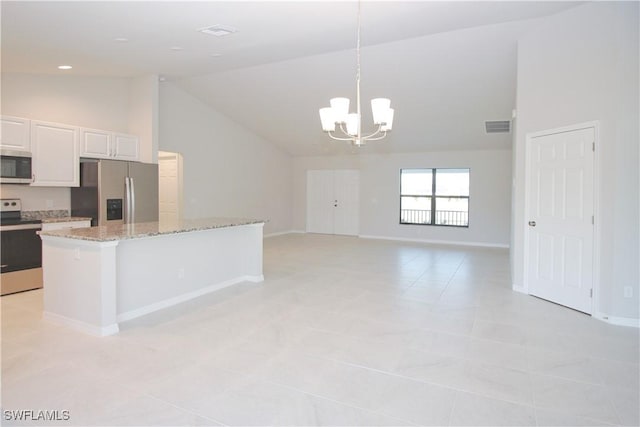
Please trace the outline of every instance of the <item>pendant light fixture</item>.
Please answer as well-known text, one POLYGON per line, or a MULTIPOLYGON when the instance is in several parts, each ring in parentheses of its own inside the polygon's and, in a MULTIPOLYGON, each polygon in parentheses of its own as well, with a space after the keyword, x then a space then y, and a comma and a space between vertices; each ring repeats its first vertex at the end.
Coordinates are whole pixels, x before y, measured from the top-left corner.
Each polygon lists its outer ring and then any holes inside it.
POLYGON ((360 39, 361 17, 361 2, 358 0, 357 41, 356 51, 357 57, 356 84, 356 113, 349 113, 350 100, 346 98, 334 98, 330 100, 330 106, 319 110, 322 128, 332 139, 351 142, 354 146, 362 146, 368 141, 382 140, 392 128, 394 111, 390 106, 390 100, 386 98, 371 99, 374 125, 378 128, 373 132, 367 135, 362 134, 362 121, 360 95, 360 39), (335 135, 336 126, 341 131, 340 137, 335 135))

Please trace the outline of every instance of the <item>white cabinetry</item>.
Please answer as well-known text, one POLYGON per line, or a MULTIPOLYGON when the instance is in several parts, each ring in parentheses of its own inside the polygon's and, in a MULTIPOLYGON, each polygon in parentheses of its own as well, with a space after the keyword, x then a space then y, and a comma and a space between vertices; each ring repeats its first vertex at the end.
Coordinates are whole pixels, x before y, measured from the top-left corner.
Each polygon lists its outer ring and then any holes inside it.
POLYGON ((80 157, 101 158, 112 158, 112 136, 111 132, 82 128, 80 138, 80 157))
POLYGON ((114 154, 113 158, 120 160, 138 161, 140 156, 139 155, 139 140, 137 136, 122 134, 113 134, 114 154))
POLYGON ((79 128, 67 125, 37 121, 31 121, 31 137, 32 167, 34 178, 32 186, 46 186, 75 187, 79 186, 79 146, 78 142, 79 128))
POLYGON ((118 160, 139 161, 139 141, 137 136, 122 134, 99 130, 82 128, 81 131, 80 142, 81 140, 80 156, 88 158, 101 158, 118 160))
POLYGON ((0 121, 1 125, 0 134, 0 148, 6 150, 29 152, 31 151, 30 136, 30 120, 28 119, 8 116, 2 116, 0 121))
POLYGON ((92 226, 90 220, 84 220, 80 221, 56 222, 50 223, 46 223, 46 222, 42 224, 42 231, 49 231, 65 229, 74 228, 83 228, 92 226))

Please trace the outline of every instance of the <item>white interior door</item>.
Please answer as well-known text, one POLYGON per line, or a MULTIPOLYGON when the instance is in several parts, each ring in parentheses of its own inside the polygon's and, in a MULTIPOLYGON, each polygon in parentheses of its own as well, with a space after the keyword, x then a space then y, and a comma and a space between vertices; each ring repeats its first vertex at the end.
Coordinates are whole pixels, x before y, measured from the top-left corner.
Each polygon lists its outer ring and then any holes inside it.
POLYGON ((159 152, 158 160, 159 166, 158 170, 159 176, 159 217, 160 221, 175 221, 181 217, 182 199, 181 155, 179 153, 165 152, 159 152))
POLYGON ((307 232, 314 233, 333 234, 334 230, 334 221, 333 217, 334 213, 334 176, 332 170, 309 170, 307 173, 307 232))
POLYGON ((593 232, 594 192, 593 185, 595 129, 591 127, 575 130, 550 134, 529 138, 528 143, 529 177, 528 206, 528 288, 530 294, 588 313, 592 312, 593 260, 593 232))
POLYGON ((359 171, 355 170, 335 170, 334 173, 334 234, 347 235, 357 235, 359 227, 359 171))
POLYGON ((307 175, 307 232, 314 233, 352 235, 357 235, 359 226, 359 170, 308 170, 307 175))

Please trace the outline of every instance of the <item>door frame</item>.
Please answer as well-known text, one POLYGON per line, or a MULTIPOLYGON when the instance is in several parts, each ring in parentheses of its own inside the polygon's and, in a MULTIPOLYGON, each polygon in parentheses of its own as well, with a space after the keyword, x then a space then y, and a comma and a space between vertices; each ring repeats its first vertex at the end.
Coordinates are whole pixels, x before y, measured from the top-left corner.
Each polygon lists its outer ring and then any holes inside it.
POLYGON ((599 225, 600 217, 599 200, 600 166, 599 158, 600 136, 600 121, 589 121, 562 127, 527 133, 525 137, 525 162, 524 215, 522 226, 524 234, 524 242, 523 289, 524 293, 531 295, 529 291, 529 267, 530 255, 529 251, 530 237, 530 229, 527 218, 529 214, 530 205, 529 201, 531 180, 531 170, 530 163, 532 142, 533 138, 560 133, 576 131, 590 128, 594 128, 594 137, 595 147, 593 159, 593 212, 594 218, 592 260, 592 287, 593 291, 591 305, 591 317, 599 317, 597 308, 600 294, 600 244, 599 225))
MULTIPOLYGON (((176 184, 178 188, 177 191, 177 216, 179 220, 184 217, 184 188, 183 165, 183 157, 181 153, 158 150, 158 172, 160 169, 160 164, 162 160, 173 160, 176 164, 176 184)), ((159 188, 158 201, 160 201, 160 186, 161 184, 158 176, 158 184, 159 188)))

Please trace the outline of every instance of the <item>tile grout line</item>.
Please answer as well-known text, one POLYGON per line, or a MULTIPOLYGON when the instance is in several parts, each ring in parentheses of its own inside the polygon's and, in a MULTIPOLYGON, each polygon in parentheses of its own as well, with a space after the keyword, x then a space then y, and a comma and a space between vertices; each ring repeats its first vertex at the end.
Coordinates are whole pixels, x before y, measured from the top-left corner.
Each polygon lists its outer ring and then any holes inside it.
MULTIPOLYGON (((319 356, 315 356, 311 354, 302 352, 306 356, 322 360, 328 361, 355 368, 358 368, 377 373, 420 383, 447 389, 458 392, 473 394, 490 399, 504 402, 524 406, 533 407, 533 406, 525 403, 498 398, 478 392, 466 390, 421 379, 407 376, 391 372, 363 366, 348 362, 343 361, 336 359, 319 356)), ((284 384, 274 382, 275 384, 284 385, 284 384)))
POLYGON ((157 397, 151 394, 146 393, 142 393, 143 395, 158 401, 185 412, 207 420, 212 421, 217 424, 224 426, 228 425, 213 418, 199 413, 186 408, 165 400, 157 397))
POLYGON ((607 387, 603 385, 604 386, 602 386, 605 392, 606 398, 609 404, 613 410, 614 415, 616 416, 617 424, 619 425, 623 425, 621 416, 616 404, 615 403, 610 392, 607 387))
MULTIPOLYGON (((531 404, 516 401, 508 400, 489 395, 479 392, 462 389, 413 377, 409 377, 399 374, 393 372, 385 371, 356 364, 335 359, 320 356, 316 356, 310 353, 302 352, 303 354, 317 359, 330 361, 336 363, 357 368, 363 369, 381 374, 387 375, 430 385, 444 388, 456 391, 456 393, 466 393, 475 395, 493 400, 516 405, 528 407, 534 410, 539 409, 554 410, 544 406, 538 406, 535 401, 535 393, 532 382, 531 375, 540 375, 515 369, 509 369, 527 374, 529 382, 531 394, 531 404)), ((574 381, 561 377, 546 375, 541 375, 542 376, 554 378, 591 386, 600 386, 597 384, 574 381)), ((554 411, 600 422, 609 422, 592 418, 556 410, 554 411)), ((284 384, 274 382, 273 384, 284 385, 284 384)), ((457 358, 466 362, 468 360, 457 358)))
POLYGON ((454 410, 455 412, 455 407, 457 403, 458 399, 459 391, 456 391, 454 395, 453 402, 451 408, 449 412, 448 421, 447 425, 450 427, 452 426, 453 416, 454 410))
POLYGON ((320 399, 328 401, 359 410, 372 414, 380 415, 392 419, 394 419, 416 426, 420 425, 409 420, 405 419, 395 416, 391 416, 379 411, 366 408, 346 402, 342 401, 326 396, 320 395, 307 391, 298 388, 290 385, 284 384, 269 380, 264 380, 258 379, 268 384, 269 384, 281 387, 320 399))

